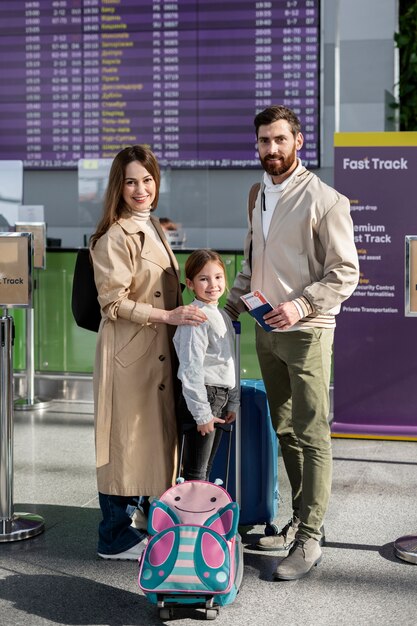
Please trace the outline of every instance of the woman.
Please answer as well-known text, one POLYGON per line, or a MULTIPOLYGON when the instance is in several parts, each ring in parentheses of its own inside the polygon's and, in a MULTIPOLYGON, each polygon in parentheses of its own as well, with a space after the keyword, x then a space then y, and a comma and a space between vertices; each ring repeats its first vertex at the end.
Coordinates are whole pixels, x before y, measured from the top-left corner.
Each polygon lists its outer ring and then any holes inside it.
POLYGON ((103 518, 99 526, 98 556, 108 559, 136 560, 144 547, 145 533, 133 527, 126 509, 140 496, 158 496, 170 486, 175 478, 177 443, 174 391, 175 359, 171 340, 177 324, 197 325, 206 319, 196 306, 182 306, 178 266, 157 219, 150 215, 157 205, 160 181, 159 165, 149 147, 137 145, 123 149, 114 159, 110 172, 102 219, 91 239, 90 248, 102 317, 98 337, 94 375, 95 424, 98 492, 103 518))

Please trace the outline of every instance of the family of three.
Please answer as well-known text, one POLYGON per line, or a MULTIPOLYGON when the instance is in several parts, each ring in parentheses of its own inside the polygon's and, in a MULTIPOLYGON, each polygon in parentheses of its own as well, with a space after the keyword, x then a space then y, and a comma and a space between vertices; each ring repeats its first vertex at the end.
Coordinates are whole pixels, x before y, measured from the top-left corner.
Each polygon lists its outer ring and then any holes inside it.
POLYGON ((273 332, 256 327, 256 349, 266 389, 273 426, 276 431, 291 486, 293 516, 277 536, 260 538, 257 549, 282 551, 288 556, 280 561, 273 578, 287 581, 305 576, 321 559, 323 521, 330 495, 332 456, 328 419, 331 358, 335 318, 342 302, 352 294, 358 281, 358 263, 348 200, 303 167, 297 155, 304 142, 297 116, 284 106, 271 106, 255 116, 255 128, 259 157, 264 171, 248 229, 244 265, 228 295, 224 310, 217 305, 226 288, 225 266, 218 253, 205 249, 192 251, 185 265, 186 285, 196 296, 191 304, 183 306, 178 264, 154 212, 158 203, 160 172, 155 156, 147 146, 129 146, 117 154, 111 167, 102 217, 89 243, 102 317, 98 337, 94 375, 95 426, 97 479, 102 520, 99 525, 98 554, 103 559, 137 560, 146 542, 146 517, 150 499, 158 497, 175 482, 178 470, 178 430, 185 430, 185 451, 181 473, 186 479, 208 479, 222 433, 215 424, 234 421, 239 404, 234 356, 234 333, 232 323, 245 308, 240 296, 256 289, 262 291, 274 307, 265 317, 273 332))

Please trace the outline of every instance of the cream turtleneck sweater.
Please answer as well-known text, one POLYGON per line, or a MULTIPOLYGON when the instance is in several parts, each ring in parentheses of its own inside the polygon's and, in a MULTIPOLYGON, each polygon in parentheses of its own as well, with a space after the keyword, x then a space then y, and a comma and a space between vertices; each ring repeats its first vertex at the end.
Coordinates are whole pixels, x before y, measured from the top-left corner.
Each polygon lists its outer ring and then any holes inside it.
POLYGON ((150 237, 159 247, 163 253, 164 253, 168 260, 170 260, 168 252, 152 222, 150 218, 151 212, 149 208, 147 211, 135 212, 132 213, 132 217, 135 222, 140 226, 144 233, 150 237))

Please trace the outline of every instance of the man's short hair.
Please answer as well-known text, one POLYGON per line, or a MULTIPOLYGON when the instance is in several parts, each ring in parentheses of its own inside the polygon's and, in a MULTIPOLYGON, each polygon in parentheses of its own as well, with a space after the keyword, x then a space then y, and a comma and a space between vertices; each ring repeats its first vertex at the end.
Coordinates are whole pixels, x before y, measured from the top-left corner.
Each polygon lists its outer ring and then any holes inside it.
POLYGON ((256 131, 257 138, 260 125, 268 125, 274 122, 281 120, 287 121, 291 129, 293 135, 295 138, 300 131, 301 133, 301 125, 299 120, 295 113, 290 109, 282 105, 275 105, 267 108, 257 114, 254 119, 254 123, 256 131))

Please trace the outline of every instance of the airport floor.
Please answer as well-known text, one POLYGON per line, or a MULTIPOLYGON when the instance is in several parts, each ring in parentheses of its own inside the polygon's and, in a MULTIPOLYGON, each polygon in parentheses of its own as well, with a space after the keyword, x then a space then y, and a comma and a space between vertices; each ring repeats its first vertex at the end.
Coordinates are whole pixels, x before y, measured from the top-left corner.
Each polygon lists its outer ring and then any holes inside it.
MULTIPOLYGON (((0 623, 4 626, 76 625, 101 626, 150 626, 168 623, 178 626, 189 625, 205 619, 204 612, 181 610, 168 622, 160 620, 157 609, 147 601, 137 586, 138 565, 134 562, 102 561, 95 556, 97 525, 100 519, 95 482, 93 430, 91 403, 52 403, 47 411, 16 411, 14 421, 14 512, 36 512, 45 519, 45 533, 22 541, 0 543, 0 623)), ((261 553, 250 547, 263 532, 262 526, 241 529, 244 546, 244 579, 235 603, 221 609, 216 623, 224 625, 291 626, 355 626, 416 625, 417 565, 396 558, 392 545, 399 536, 417 533, 417 443, 373 440, 333 439, 334 475, 332 497, 325 523, 327 541, 323 551, 323 562, 304 579, 288 582, 274 582, 271 577, 279 558, 275 553, 261 553)), ((289 487, 282 463, 279 458, 279 481, 280 499, 277 523, 281 528, 291 515, 289 487)))

